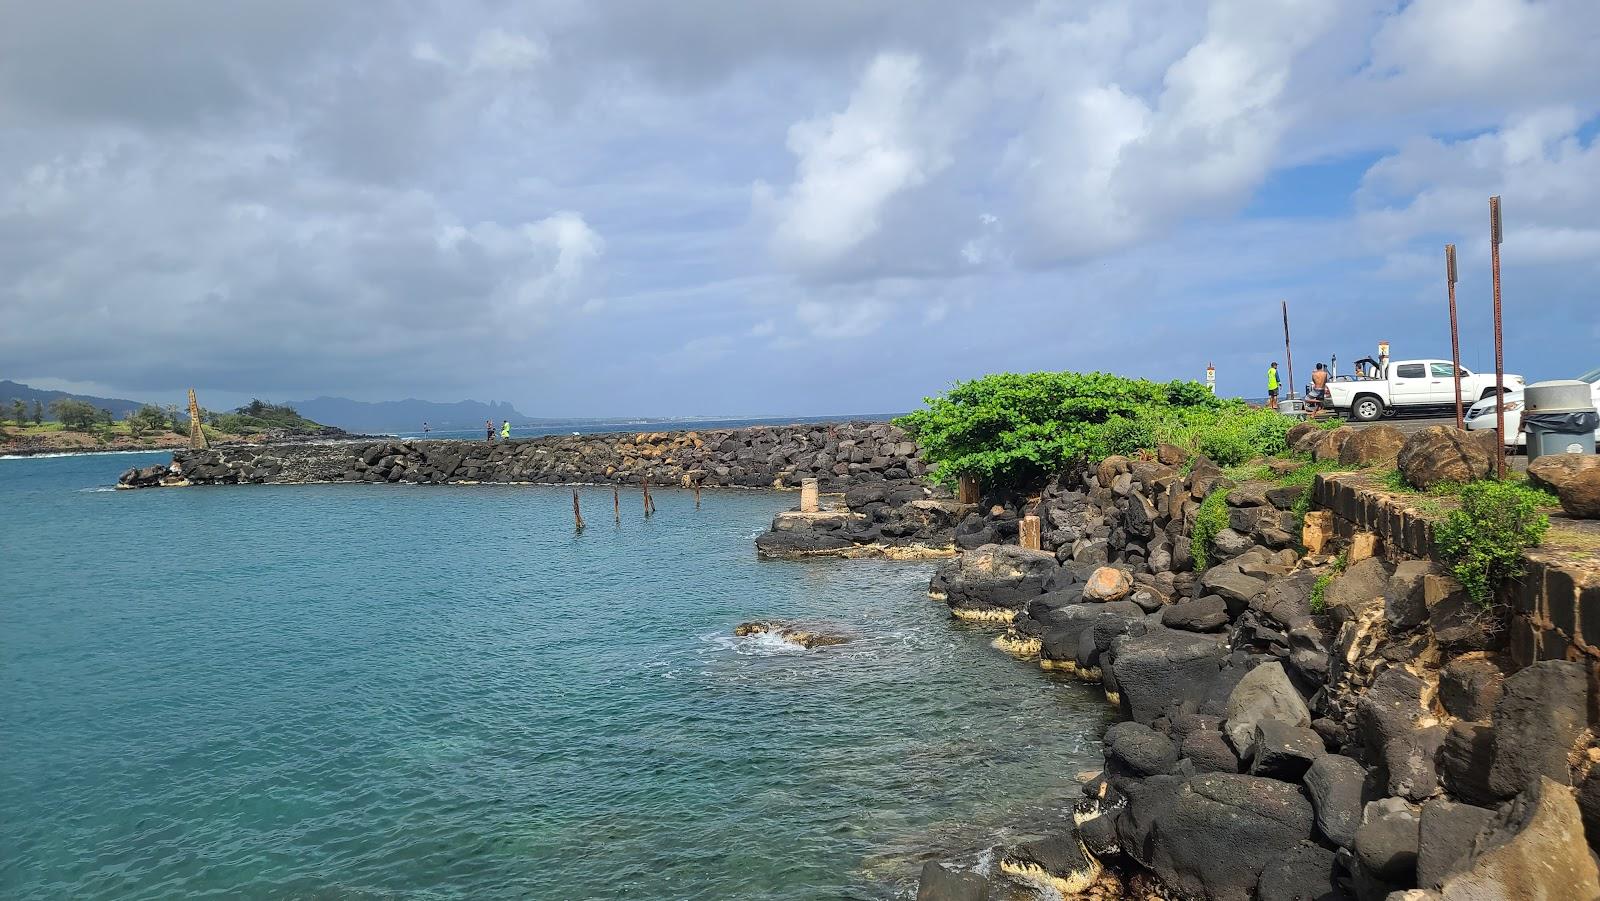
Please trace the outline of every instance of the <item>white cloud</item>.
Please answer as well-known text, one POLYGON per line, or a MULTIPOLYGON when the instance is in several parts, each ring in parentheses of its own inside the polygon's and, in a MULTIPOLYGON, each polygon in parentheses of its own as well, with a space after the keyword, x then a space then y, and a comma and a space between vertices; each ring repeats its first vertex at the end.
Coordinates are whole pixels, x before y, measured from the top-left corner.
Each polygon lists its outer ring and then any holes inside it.
POLYGON ((471 70, 512 72, 530 69, 546 61, 549 55, 549 48, 542 36, 531 37, 494 28, 480 34, 472 50, 468 66, 471 70))
POLYGON ((926 124, 919 120, 927 86, 921 62, 914 56, 885 52, 872 61, 843 112, 797 123, 789 130, 787 147, 798 158, 795 182, 781 195, 762 183, 756 190, 756 206, 774 219, 773 250, 782 262, 805 269, 835 264, 880 230, 886 205, 949 163, 926 124))
POLYGON ((879 299, 867 299, 850 302, 840 302, 802 301, 796 309, 796 317, 815 337, 826 339, 847 339, 863 337, 878 330, 889 317, 892 311, 891 305, 879 299))

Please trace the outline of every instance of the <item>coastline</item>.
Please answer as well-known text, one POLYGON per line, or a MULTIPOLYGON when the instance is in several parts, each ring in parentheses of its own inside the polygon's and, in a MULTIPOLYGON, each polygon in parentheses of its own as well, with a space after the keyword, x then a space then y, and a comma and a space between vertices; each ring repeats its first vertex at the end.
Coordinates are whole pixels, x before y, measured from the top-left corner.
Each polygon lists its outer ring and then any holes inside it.
MULTIPOLYGON (((1204 899, 1365 898, 1463 880, 1496 880, 1481 851, 1428 868, 1414 862, 1385 869, 1362 846, 1396 831, 1427 838, 1429 817, 1471 818, 1486 843, 1528 844, 1527 812, 1559 822, 1600 815, 1600 773, 1592 747, 1569 768, 1566 753, 1587 743, 1585 654, 1572 627, 1520 614, 1499 623, 1472 608, 1462 587, 1431 554, 1427 518, 1373 486, 1320 474, 1310 486, 1231 476, 1205 458, 1167 447, 1147 458, 1115 457, 1057 474, 1037 497, 993 496, 965 505, 926 483, 916 448, 879 426, 559 437, 504 443, 390 442, 297 452, 181 453, 172 466, 130 471, 123 482, 150 486, 327 481, 435 484, 675 484, 684 487, 792 488, 814 478, 836 493, 824 508, 781 512, 755 543, 761 557, 948 556, 927 589, 964 628, 990 629, 997 652, 1034 664, 1047 676, 1098 685, 1119 717, 1103 736, 1104 769, 1085 780, 1072 822, 1035 841, 1000 841, 988 867, 961 860, 927 863, 923 898, 977 899, 1000 881, 1107 898, 1177 894, 1204 899), (1525 704, 1560 713, 1555 731, 1527 733, 1525 704), (1220 510, 1221 526, 1201 536, 1202 505, 1220 510), (1540 777, 1495 777, 1497 766, 1540 777)), ((1369 451, 1441 453, 1429 431, 1410 437, 1308 426, 1291 433, 1298 457, 1257 465, 1279 476, 1302 470, 1312 457, 1372 466, 1369 451)), ((1553 560, 1540 584, 1575 586, 1570 610, 1591 587, 1590 570, 1553 560)), ((1501 585, 1505 610, 1542 611, 1554 601, 1518 599, 1519 587, 1501 585)), ((1538 850, 1567 862, 1580 859, 1570 843, 1538 850)))

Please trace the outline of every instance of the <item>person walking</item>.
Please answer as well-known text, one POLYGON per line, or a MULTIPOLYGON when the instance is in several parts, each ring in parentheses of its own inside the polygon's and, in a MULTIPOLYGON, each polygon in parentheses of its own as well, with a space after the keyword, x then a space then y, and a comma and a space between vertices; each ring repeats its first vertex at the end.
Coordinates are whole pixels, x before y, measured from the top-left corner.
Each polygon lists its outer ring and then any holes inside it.
POLYGON ((490 444, 494 444, 494 428, 491 420, 486 420, 486 442, 490 444))
POLYGON ((1323 363, 1318 362, 1312 375, 1312 382, 1307 391, 1307 416, 1315 417, 1324 411, 1328 394, 1327 387, 1329 373, 1323 363))
POLYGON ((1278 373, 1278 363, 1274 360, 1267 371, 1267 384, 1268 394, 1267 407, 1274 410, 1278 409, 1278 401, 1280 385, 1278 373))
POLYGON ((504 420, 502 425, 501 432, 501 436, 502 440, 509 441, 511 434, 511 427, 508 420, 504 420))

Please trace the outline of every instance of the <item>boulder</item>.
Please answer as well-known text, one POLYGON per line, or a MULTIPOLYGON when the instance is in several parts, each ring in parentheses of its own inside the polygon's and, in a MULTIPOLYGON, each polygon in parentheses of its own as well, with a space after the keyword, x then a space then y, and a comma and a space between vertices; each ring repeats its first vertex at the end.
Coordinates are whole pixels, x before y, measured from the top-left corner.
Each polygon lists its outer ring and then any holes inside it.
POLYGON ((916 897, 917 901, 988 901, 990 896, 988 881, 980 873, 952 870, 935 861, 927 861, 922 870, 916 897))
POLYGON ((1179 745, 1179 756, 1190 763, 1196 773, 1214 772, 1238 773, 1241 767, 1239 758, 1219 729, 1203 729, 1191 732, 1183 737, 1179 745))
POLYGON ((1334 885, 1335 856, 1333 852, 1309 842, 1296 845, 1264 868, 1261 874, 1256 895, 1257 901, 1346 901, 1348 896, 1334 885))
POLYGON ((1421 810, 1417 859, 1417 884, 1423 888, 1436 889, 1461 864, 1469 860, 1473 844, 1478 834, 1494 820, 1495 812, 1489 809, 1442 799, 1426 801, 1421 810))
POLYGON ((1344 443, 1359 430, 1349 426, 1341 426, 1330 430, 1323 431, 1317 439, 1311 450, 1312 457, 1318 462, 1338 460, 1344 443))
POLYGON ((1157 458, 1160 463, 1167 466, 1180 466, 1189 459, 1189 452, 1183 448, 1168 443, 1159 443, 1156 450, 1157 458))
POLYGON ((1291 727, 1308 727, 1311 719, 1308 707, 1285 673, 1282 664, 1274 662, 1264 663, 1247 673, 1234 688, 1228 698, 1224 731, 1242 760, 1253 756, 1259 726, 1269 720, 1276 720, 1291 727))
POLYGON ((1253 541, 1247 536, 1231 528, 1223 528, 1212 537, 1212 546, 1223 558, 1231 558, 1241 555, 1255 546, 1253 541))
POLYGON ((1011 545, 995 545, 991 544, 962 553, 955 561, 945 589, 951 607, 992 608, 1017 608, 1033 597, 1043 593, 1045 584, 1059 566, 1052 554, 1011 545))
POLYGON ((1267 584, 1264 580, 1243 574, 1238 568, 1224 565, 1208 569, 1201 579, 1201 586, 1209 592, 1222 597, 1230 606, 1241 610, 1248 606, 1254 598, 1266 591, 1267 584))
POLYGON ((1443 727, 1421 723, 1425 713, 1422 702, 1425 686, 1417 677, 1399 667, 1390 667, 1382 672, 1356 703, 1356 722, 1365 746, 1380 765, 1390 794, 1419 801, 1438 792, 1438 777, 1435 760, 1445 736, 1443 727))
POLYGON ((1292 784, 1250 776, 1210 773, 1187 777, 1165 799, 1165 809, 1155 811, 1144 841, 1147 863, 1164 885, 1180 896, 1225 901, 1251 901, 1263 871, 1311 836, 1314 817, 1309 803, 1292 784))
POLYGON ((1405 560, 1396 565, 1384 592, 1385 614, 1391 630, 1408 631, 1422 624, 1428 617, 1424 587, 1425 576, 1444 574, 1443 569, 1431 561, 1423 560, 1405 560))
POLYGON ((1084 601, 1106 602, 1122 600, 1129 594, 1133 585, 1132 577, 1126 570, 1108 566, 1102 566, 1095 569, 1085 584, 1082 594, 1084 601))
POLYGON ((1169 628, 1195 632, 1211 632, 1221 629, 1227 625, 1229 621, 1227 606, 1221 595, 1209 594, 1197 599, 1183 602, 1161 609, 1161 623, 1169 628))
POLYGON ((770 531, 757 536, 755 543, 759 556, 777 559, 794 558, 833 554, 853 546, 853 542, 836 533, 809 531, 770 531))
POLYGON ((1169 773, 1178 760, 1178 749, 1167 736, 1137 722, 1125 721, 1113 724, 1105 731, 1104 744, 1108 775, 1142 777, 1169 773))
POLYGON ((1096 474, 1100 487, 1109 488, 1117 476, 1129 472, 1130 462, 1127 457, 1120 455, 1112 455, 1101 461, 1096 470, 1096 474))
POLYGON ((1383 602, 1391 575, 1391 569, 1379 558, 1368 558, 1351 565, 1329 582, 1324 593, 1325 608, 1338 624, 1342 625, 1359 617, 1361 613, 1373 606, 1383 602))
POLYGON ((1219 672, 1225 651, 1215 638, 1154 626, 1136 635, 1131 632, 1117 638, 1110 648, 1121 705, 1132 720, 1148 724, 1164 713, 1169 706, 1190 702, 1197 706, 1203 702, 1219 672))
POLYGON ((1446 901, 1473 901, 1477 899, 1517 899, 1521 901, 1558 901, 1600 898, 1600 872, 1586 843, 1579 811, 1570 789, 1549 779, 1540 779, 1537 785, 1521 795, 1492 821, 1474 841, 1470 860, 1441 883, 1440 892, 1446 901))
POLYGON ((1505 677, 1502 668, 1490 658, 1480 653, 1451 659, 1441 670, 1439 682, 1439 699, 1449 714, 1462 720, 1487 721, 1492 717, 1494 708, 1501 696, 1505 677))
POLYGON ((1494 730, 1486 723, 1461 721, 1452 725, 1446 735, 1440 754, 1440 764, 1443 782, 1450 793, 1460 800, 1481 805, 1498 803, 1499 799, 1489 788, 1489 773, 1494 753, 1494 730))
POLYGON ((1352 847, 1355 858, 1366 873, 1375 881, 1397 887, 1415 886, 1419 839, 1419 817, 1402 798, 1390 798, 1368 803, 1364 809, 1362 825, 1357 829, 1352 847))
POLYGON ((1427 490, 1443 482, 1464 483, 1488 477, 1495 462, 1491 448, 1462 430, 1443 425, 1424 428, 1408 437, 1397 455, 1396 466, 1407 483, 1418 490, 1427 490))
POLYGON ((1386 425, 1376 425, 1358 428, 1340 447, 1338 459, 1341 466, 1354 467, 1369 467, 1394 461, 1407 440, 1405 434, 1395 427, 1386 425))
POLYGON ((1308 439, 1319 438, 1320 434, 1324 431, 1320 423, 1312 421, 1302 421, 1292 426, 1285 435, 1286 446, 1292 450, 1299 452, 1309 452, 1314 443, 1307 443, 1308 439))
POLYGON ((1250 771, 1252 775, 1298 783, 1314 761, 1327 752, 1319 735, 1308 727, 1297 727, 1278 720, 1265 720, 1258 725, 1254 745, 1254 756, 1250 771))
POLYGON ((1313 761, 1303 777, 1303 783, 1314 809, 1318 830, 1332 843, 1341 847, 1350 847, 1360 823, 1365 802, 1366 769, 1357 761, 1344 755, 1326 754, 1313 761))
POLYGON ((1600 518, 1600 456, 1592 454, 1549 454, 1538 457, 1528 468, 1529 481, 1554 493, 1560 498, 1563 511, 1575 518, 1600 518))
POLYGON ((1074 896, 1091 886, 1101 873, 1101 864, 1088 853, 1075 830, 1021 845, 1007 851, 1000 861, 1000 869, 1006 874, 1050 888, 1066 897, 1074 896))
POLYGON ((1275 508, 1281 511, 1292 511, 1302 498, 1309 490, 1308 486, 1300 485, 1278 486, 1267 491, 1266 496, 1270 504, 1275 508))
POLYGON ((1582 663, 1550 660, 1536 663, 1504 679, 1502 696, 1494 707, 1494 729, 1493 760, 1489 774, 1489 790, 1503 798, 1531 788, 1541 778, 1548 778, 1563 786, 1572 784, 1568 758, 1587 722, 1587 681, 1582 663))

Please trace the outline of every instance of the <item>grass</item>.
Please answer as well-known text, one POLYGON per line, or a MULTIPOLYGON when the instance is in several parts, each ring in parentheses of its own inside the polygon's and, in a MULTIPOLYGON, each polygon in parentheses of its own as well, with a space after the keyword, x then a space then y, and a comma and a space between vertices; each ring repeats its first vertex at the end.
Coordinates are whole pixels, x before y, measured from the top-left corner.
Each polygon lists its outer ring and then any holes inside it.
POLYGON ((1212 549, 1212 541, 1219 532, 1228 527, 1228 515, 1226 501, 1226 490, 1220 488, 1211 492, 1202 502, 1196 514, 1191 531, 1191 550, 1195 572, 1202 572, 1209 566, 1209 559, 1212 549))
POLYGON ((1338 575, 1344 571, 1347 565, 1347 556, 1341 552, 1333 561, 1329 569, 1319 575, 1315 581, 1310 597, 1310 609, 1313 614, 1320 614, 1326 612, 1326 591, 1332 580, 1338 575))

